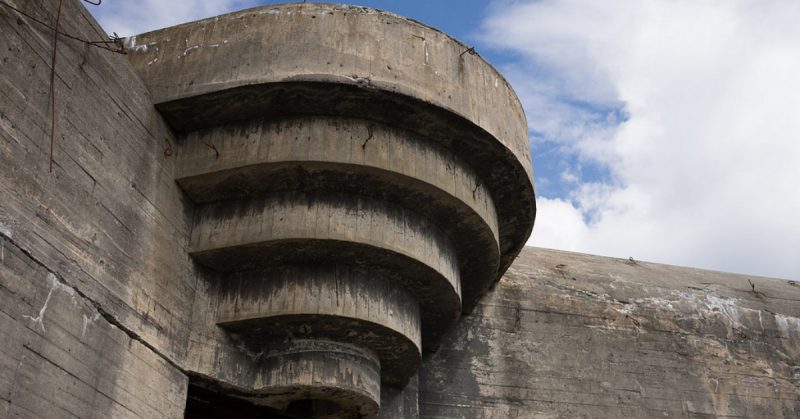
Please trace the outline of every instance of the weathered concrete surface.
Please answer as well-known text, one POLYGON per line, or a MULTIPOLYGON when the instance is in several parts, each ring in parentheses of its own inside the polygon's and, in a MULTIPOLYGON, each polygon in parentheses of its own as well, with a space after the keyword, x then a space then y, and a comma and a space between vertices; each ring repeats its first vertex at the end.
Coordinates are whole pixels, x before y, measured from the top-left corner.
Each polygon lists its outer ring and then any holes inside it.
POLYGON ((187 380, 186 376, 124 329, 118 327, 107 312, 98 310, 93 301, 32 258, 6 238, 0 238, 2 261, 0 265, 0 417, 84 418, 93 417, 134 418, 180 417, 184 410, 187 380))
POLYGON ((295 3, 246 10, 130 37, 128 47, 138 53, 130 57, 147 82, 156 104, 244 86, 289 81, 329 81, 355 85, 367 83, 375 88, 404 94, 465 116, 496 137, 510 149, 530 174, 530 154, 523 111, 515 94, 501 74, 477 55, 466 53, 468 46, 433 28, 391 13, 357 6, 311 3, 295 3), (209 63, 214 66, 204 68, 197 65, 209 63))
MULTIPOLYGON (((221 271, 246 270, 292 262, 289 255, 280 259, 278 249, 257 256, 237 247, 256 249, 262 244, 266 247, 270 242, 309 241, 317 240, 342 242, 339 247, 351 243, 394 253, 422 263, 438 274, 449 283, 456 295, 460 294, 458 263, 449 240, 433 225, 413 212, 384 202, 353 195, 329 194, 308 194, 292 192, 270 195, 264 198, 206 204, 198 208, 189 251, 200 263, 221 271), (235 259, 231 254, 237 250, 249 254, 239 260, 235 259)), ((317 263, 340 259, 334 249, 311 256, 317 263)), ((313 253, 316 247, 307 246, 307 252, 313 253)), ((295 255, 304 250, 294 250, 295 255)))
MULTIPOLYGON (((171 181, 173 159, 165 157, 164 150, 175 139, 153 108, 148 93, 123 57, 70 40, 60 41, 56 72, 57 134, 52 175, 48 170, 50 121, 49 98, 49 60, 53 33, 5 8, 0 8, 3 35, 0 39, 3 70, 0 74, 0 133, 2 137, 0 153, 0 222, 4 235, 62 277, 80 287, 83 292, 165 353, 182 357, 195 278, 190 275, 192 267, 184 252, 191 220, 180 189, 171 181)), ((102 32, 78 0, 65 2, 62 21, 63 31, 94 40, 102 32)), ((19 2, 22 8, 45 19, 54 14, 55 4, 19 2)))
MULTIPOLYGON (((295 117, 276 121, 260 118, 240 124, 193 131, 186 136, 186 145, 180 149, 175 178, 191 198, 198 203, 242 197, 257 193, 301 188, 288 183, 290 178, 267 182, 256 182, 260 178, 276 176, 280 165, 305 168, 319 165, 333 173, 338 165, 344 166, 339 171, 351 176, 350 182, 339 181, 344 187, 359 188, 348 192, 360 195, 375 195, 378 188, 402 188, 408 183, 403 193, 381 192, 385 200, 398 200, 403 205, 438 220, 442 216, 425 211, 429 205, 448 207, 440 212, 450 214, 457 213, 459 220, 478 216, 485 227, 494 240, 498 240, 497 215, 490 191, 470 166, 455 154, 405 130, 363 119, 336 117, 295 117), (350 184, 362 181, 371 175, 377 179, 366 184, 350 184), (376 185, 380 179, 386 184, 376 185)), ((314 178, 309 173, 303 181, 302 190, 312 187, 314 178)))
POLYGON ((418 391, 418 376, 415 374, 402 390, 391 386, 382 386, 381 391, 381 409, 378 416, 380 418, 419 418, 418 391))
MULTIPOLYGON (((295 340, 299 329, 305 340, 318 339, 356 345, 379 356, 382 383, 401 390, 420 364, 420 350, 435 351, 443 337, 504 271, 529 234, 535 213, 526 122, 516 95, 493 67, 455 40, 431 28, 392 14, 358 7, 298 3, 251 10, 129 37, 130 61, 150 89, 157 109, 178 134, 176 180, 195 204, 188 254, 207 270, 201 281, 223 281, 200 289, 194 309, 217 316, 196 316, 188 356, 188 372, 205 380, 205 387, 229 387, 237 394, 290 413, 286 400, 300 404, 312 397, 300 385, 293 389, 268 378, 274 370, 263 361, 278 342, 295 340), (300 266, 312 267, 320 272, 367 272, 370 278, 317 275, 308 284, 300 266), (353 289, 352 307, 325 305, 327 295, 353 289), (247 275, 247 287, 229 284, 247 275), (420 48, 420 59, 410 59, 412 50, 420 48), (293 308, 279 311, 288 302, 293 308)), ((372 401, 364 400, 363 410, 374 416, 372 401)), ((327 407, 328 399, 308 402, 327 407)))
MULTIPOLYGON (((493 279, 500 276, 529 236, 535 212, 527 128, 522 108, 513 90, 494 68, 478 56, 466 52, 468 47, 439 31, 396 15, 362 7, 309 3, 295 3, 247 10, 131 37, 127 42, 132 52, 130 59, 152 92, 156 105, 177 132, 188 132, 211 126, 233 124, 253 118, 281 118, 294 115, 335 116, 362 118, 406 129, 459 155, 479 174, 481 186, 486 184, 495 201, 504 203, 497 208, 502 259, 493 279)), ((475 299, 464 301, 468 311, 475 299)))
POLYGON ((263 381, 256 385, 256 389, 263 389, 268 396, 275 393, 276 397, 268 398, 266 403, 274 408, 303 417, 342 419, 375 417, 379 409, 380 389, 380 372, 381 364, 375 354, 358 346, 317 339, 311 340, 298 339, 284 345, 274 347, 264 356, 262 369, 264 369, 263 381), (298 400, 293 396, 299 392, 305 397, 298 400), (299 407, 307 412, 292 412, 299 407))
POLYGON ((473 302, 483 293, 488 282, 492 282, 499 266, 498 226, 495 206, 488 188, 465 162, 453 153, 407 131, 365 120, 349 118, 304 117, 272 121, 260 118, 246 123, 190 132, 179 152, 176 180, 195 202, 201 203, 289 190, 326 191, 376 197, 408 209, 430 221, 453 241, 460 267, 464 299, 473 302))
POLYGON ((800 282, 754 277, 526 247, 495 289, 483 299, 473 314, 462 319, 455 333, 420 369, 420 416, 429 418, 582 417, 602 418, 701 417, 794 418, 800 416, 800 282))
POLYGON ((381 271, 333 266, 283 266, 278 269, 237 275, 224 283, 217 315, 217 324, 251 339, 281 341, 288 336, 306 339, 315 337, 327 340, 335 340, 365 348, 377 355, 385 381, 402 387, 416 371, 421 361, 420 311, 416 300, 402 284, 382 279, 381 271))
MULTIPOLYGON (((124 57, 63 37, 59 40, 55 78, 57 127, 53 171, 49 174, 50 110, 49 84, 53 31, 4 6, 0 7, 0 366, 0 417, 180 417, 187 381, 176 366, 185 357, 195 284, 192 261, 185 255, 191 218, 184 196, 172 179, 173 160, 163 153, 175 137, 154 109, 149 93, 124 57)), ((60 21, 61 31, 86 39, 101 40, 105 34, 78 0, 65 0, 60 21)), ((53 22, 58 1, 13 1, 9 3, 46 22, 53 22)))

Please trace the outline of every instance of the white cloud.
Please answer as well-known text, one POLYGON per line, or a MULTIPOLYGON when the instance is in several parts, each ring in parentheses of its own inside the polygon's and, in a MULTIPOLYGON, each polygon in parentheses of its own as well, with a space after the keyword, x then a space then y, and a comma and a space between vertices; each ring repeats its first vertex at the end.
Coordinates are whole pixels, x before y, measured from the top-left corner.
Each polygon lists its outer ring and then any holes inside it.
POLYGON ((800 278, 800 73, 800 3, 793 1, 639 1, 545 0, 534 2, 503 2, 484 23, 483 39, 492 46, 517 52, 523 60, 507 69, 524 102, 533 132, 544 133, 544 141, 558 141, 581 159, 608 167, 614 184, 578 184, 573 187, 569 200, 538 198, 540 210, 531 243, 540 246, 754 274, 800 278), (604 121, 591 115, 591 108, 602 109, 622 103, 629 119, 604 121), (591 104, 587 106, 573 106, 574 102, 591 104))
MULTIPOLYGON (((553 248, 576 251, 580 250, 583 243, 587 238, 589 231, 588 227, 583 221, 583 214, 570 203, 560 199, 551 199, 544 197, 537 197, 537 220, 548 220, 545 222, 536 221, 535 234, 531 238, 536 237, 538 241, 541 236, 547 238, 547 246, 553 248)), ((530 243, 537 246, 537 243, 530 243)))
POLYGON ((110 33, 115 32, 121 36, 129 36, 153 30, 238 10, 253 6, 256 1, 248 0, 217 0, 211 1, 189 0, 159 0, 115 1, 104 1, 100 6, 86 5, 106 31, 110 33))

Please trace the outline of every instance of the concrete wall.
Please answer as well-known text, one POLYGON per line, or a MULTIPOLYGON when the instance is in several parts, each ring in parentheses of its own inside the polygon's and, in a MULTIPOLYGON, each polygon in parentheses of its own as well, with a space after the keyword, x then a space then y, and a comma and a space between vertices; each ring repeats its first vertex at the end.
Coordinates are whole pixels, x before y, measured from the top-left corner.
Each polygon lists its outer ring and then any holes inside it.
POLYGON ((704 418, 709 417, 774 418, 800 418, 800 282, 739 275, 526 247, 497 286, 459 326, 439 351, 426 360, 420 372, 419 417, 434 418, 573 418, 580 417, 605 418, 704 418))
MULTIPOLYGON (((0 5, 0 417, 181 417, 186 393, 186 377, 174 366, 185 357, 196 277, 184 249, 188 240, 188 212, 182 193, 172 179, 173 159, 164 152, 174 137, 153 107, 149 94, 124 57, 63 37, 59 40, 55 79, 57 115, 53 172, 49 174, 50 112, 49 84, 53 31, 0 5)), ((63 32, 91 40, 104 39, 104 33, 78 0, 65 0, 60 23, 63 32)), ((42 20, 53 23, 57 1, 13 1, 9 3, 42 20)))

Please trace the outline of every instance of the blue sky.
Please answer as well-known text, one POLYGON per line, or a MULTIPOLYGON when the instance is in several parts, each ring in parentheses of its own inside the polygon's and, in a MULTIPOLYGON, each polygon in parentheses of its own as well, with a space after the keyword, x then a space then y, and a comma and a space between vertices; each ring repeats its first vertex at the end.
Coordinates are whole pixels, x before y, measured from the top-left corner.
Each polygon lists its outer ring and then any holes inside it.
MULTIPOLYGON (((454 1, 372 0, 359 4, 383 9, 427 23, 473 46, 508 78, 523 102, 528 119, 539 211, 530 244, 566 250, 800 280, 800 94, 800 24, 800 3, 792 0, 669 1, 639 0, 466 0, 454 1)), ((105 1, 101 6, 88 6, 108 32, 129 35, 253 6, 278 3, 235 0, 200 1, 178 0, 105 1)))

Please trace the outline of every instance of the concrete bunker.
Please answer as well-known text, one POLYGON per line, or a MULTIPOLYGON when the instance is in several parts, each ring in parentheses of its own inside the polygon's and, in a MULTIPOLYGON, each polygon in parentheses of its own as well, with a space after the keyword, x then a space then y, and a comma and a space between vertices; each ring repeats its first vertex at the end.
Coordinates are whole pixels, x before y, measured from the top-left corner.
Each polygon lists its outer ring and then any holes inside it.
POLYGON ((239 377, 209 365, 197 365, 196 395, 214 400, 214 391, 245 399, 274 413, 328 417, 376 417, 380 408, 382 385, 402 389, 417 372, 424 351, 435 351, 443 337, 505 271, 531 232, 535 211, 526 123, 520 102, 503 77, 477 54, 463 54, 469 47, 434 29, 396 15, 367 8, 309 3, 298 3, 252 9, 138 35, 127 40, 130 60, 153 95, 155 106, 178 135, 175 179, 196 207, 188 253, 200 265, 214 274, 216 326, 256 355, 243 362, 248 373, 239 377))

